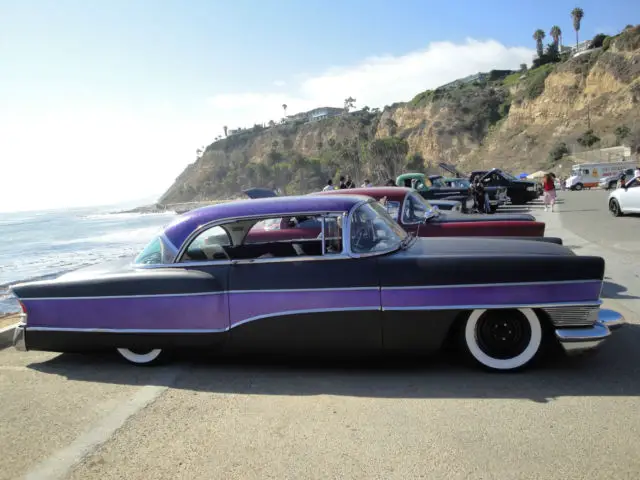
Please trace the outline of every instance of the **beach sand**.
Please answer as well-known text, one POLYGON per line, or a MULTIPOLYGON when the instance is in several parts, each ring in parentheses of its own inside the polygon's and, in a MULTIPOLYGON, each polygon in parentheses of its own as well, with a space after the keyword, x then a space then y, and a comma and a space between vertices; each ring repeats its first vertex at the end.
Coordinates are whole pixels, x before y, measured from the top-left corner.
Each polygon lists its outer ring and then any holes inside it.
POLYGON ((20 319, 19 313, 15 312, 14 313, 10 313, 0 316, 0 329, 3 329, 7 327, 16 323, 19 323, 20 319))

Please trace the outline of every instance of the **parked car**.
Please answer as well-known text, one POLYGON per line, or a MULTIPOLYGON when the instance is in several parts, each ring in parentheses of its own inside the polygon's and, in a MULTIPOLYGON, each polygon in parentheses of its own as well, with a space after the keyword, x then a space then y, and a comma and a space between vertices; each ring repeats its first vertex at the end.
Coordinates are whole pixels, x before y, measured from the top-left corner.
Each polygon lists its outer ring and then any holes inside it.
POLYGON ((609 209, 612 215, 618 217, 628 213, 640 213, 640 177, 635 177, 626 183, 623 188, 618 188, 610 193, 608 201, 609 209))
MULTIPOLYGON (((457 214, 452 212, 441 213, 413 189, 400 187, 371 187, 349 190, 350 193, 369 196, 379 201, 384 200, 384 204, 389 214, 407 231, 423 237, 445 236, 524 237, 544 237, 545 226, 543 222, 536 221, 534 216, 526 214, 485 214, 471 215, 457 214)), ((338 194, 342 191, 328 191, 317 194, 322 195, 338 194)))
MULTIPOLYGON (((462 210, 462 204, 460 201, 452 200, 432 200, 428 203, 433 207, 435 207, 442 211, 461 212, 462 210)), ((242 191, 250 198, 269 198, 278 196, 278 193, 273 190, 265 188, 251 188, 242 191)), ((353 189, 344 190, 344 189, 334 191, 337 192, 346 193, 353 192, 353 189)), ((533 215, 530 219, 534 219, 533 215)))
POLYGON ((568 353, 594 348, 610 335, 610 329, 625 322, 620 314, 599 308, 605 264, 601 257, 578 256, 563 246, 541 242, 500 239, 454 238, 419 238, 405 232, 374 198, 354 195, 311 195, 230 202, 197 209, 179 216, 143 249, 133 262, 129 260, 85 268, 51 280, 22 283, 11 288, 22 306, 23 322, 15 329, 14 344, 18 349, 64 352, 111 350, 133 364, 157 363, 175 348, 214 350, 224 354, 253 352, 352 353, 435 352, 449 341, 459 341, 463 354, 488 370, 511 371, 529 366, 543 354, 544 347, 558 341, 568 353), (277 241, 247 244, 247 233, 259 222, 275 218, 299 216, 316 219, 322 226, 319 238, 282 238, 277 241))
POLYGON ((461 202, 463 213, 468 213, 472 211, 474 204, 473 196, 468 188, 457 188, 447 187, 442 184, 438 185, 434 185, 430 178, 422 173, 406 173, 397 177, 396 182, 397 186, 402 187, 413 188, 418 191, 423 198, 430 200, 452 200, 461 202))
POLYGON ((541 189, 536 182, 532 181, 518 179, 512 175, 499 169, 494 169, 487 171, 475 171, 471 173, 470 180, 479 175, 483 184, 493 187, 505 187, 507 190, 507 195, 513 205, 523 205, 539 197, 541 189))
POLYGON ((618 182, 623 174, 624 174, 626 178, 633 178, 634 174, 634 169, 630 168, 612 175, 603 177, 599 181, 598 186, 604 189, 609 190, 616 189, 618 182))

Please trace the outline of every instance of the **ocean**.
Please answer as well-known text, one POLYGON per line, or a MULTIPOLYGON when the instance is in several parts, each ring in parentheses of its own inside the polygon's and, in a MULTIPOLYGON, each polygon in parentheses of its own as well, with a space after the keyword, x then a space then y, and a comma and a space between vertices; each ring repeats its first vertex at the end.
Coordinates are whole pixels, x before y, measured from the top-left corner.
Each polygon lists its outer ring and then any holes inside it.
POLYGON ((0 314, 16 310, 16 303, 6 296, 7 286, 25 280, 53 278, 65 272, 84 266, 128 256, 133 258, 162 227, 172 221, 175 216, 173 212, 155 214, 111 213, 105 208, 84 208, 78 209, 34 212, 0 213, 0 314))

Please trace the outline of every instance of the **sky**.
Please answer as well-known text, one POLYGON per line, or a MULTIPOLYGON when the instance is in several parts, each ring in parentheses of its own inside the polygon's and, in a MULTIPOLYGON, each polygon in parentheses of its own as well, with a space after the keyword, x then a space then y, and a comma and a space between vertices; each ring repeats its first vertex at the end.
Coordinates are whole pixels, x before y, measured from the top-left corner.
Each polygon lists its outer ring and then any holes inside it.
POLYGON ((418 93, 482 70, 518 68, 521 63, 531 63, 536 45, 531 36, 538 27, 547 31, 556 23, 564 32, 564 43, 575 43, 570 12, 577 5, 585 10, 580 39, 592 38, 596 33, 616 33, 627 24, 640 22, 640 4, 626 0, 568 2, 563 0, 530 2, 453 0, 445 3, 420 0, 237 0, 233 2, 212 0, 36 0, 0 0, 0 211, 11 211, 101 205, 160 196, 196 156, 195 150, 210 143, 224 128, 246 127, 283 117, 282 103, 288 104, 288 115, 320 106, 341 106, 348 95, 356 98, 356 107, 381 107, 410 99, 418 93))

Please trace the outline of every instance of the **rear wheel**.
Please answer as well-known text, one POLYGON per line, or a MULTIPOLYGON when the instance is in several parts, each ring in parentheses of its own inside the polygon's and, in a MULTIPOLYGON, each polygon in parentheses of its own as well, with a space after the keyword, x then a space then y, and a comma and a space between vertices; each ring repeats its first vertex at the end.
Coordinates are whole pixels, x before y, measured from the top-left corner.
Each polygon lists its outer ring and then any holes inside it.
POLYGON ((611 199, 609 203, 609 210, 611 214, 615 217, 619 217, 623 215, 623 213, 620 208, 618 201, 615 199, 611 199))
POLYGON ((136 349, 118 348, 117 351, 120 355, 123 358, 130 363, 138 365, 152 365, 160 363, 166 357, 162 349, 136 349))
POLYGON ((538 356, 541 350, 543 335, 543 329, 540 321, 534 311, 528 308, 519 309, 475 310, 470 314, 461 333, 463 345, 467 353, 476 363, 485 368, 494 371, 513 371, 522 369, 531 364, 538 356))

